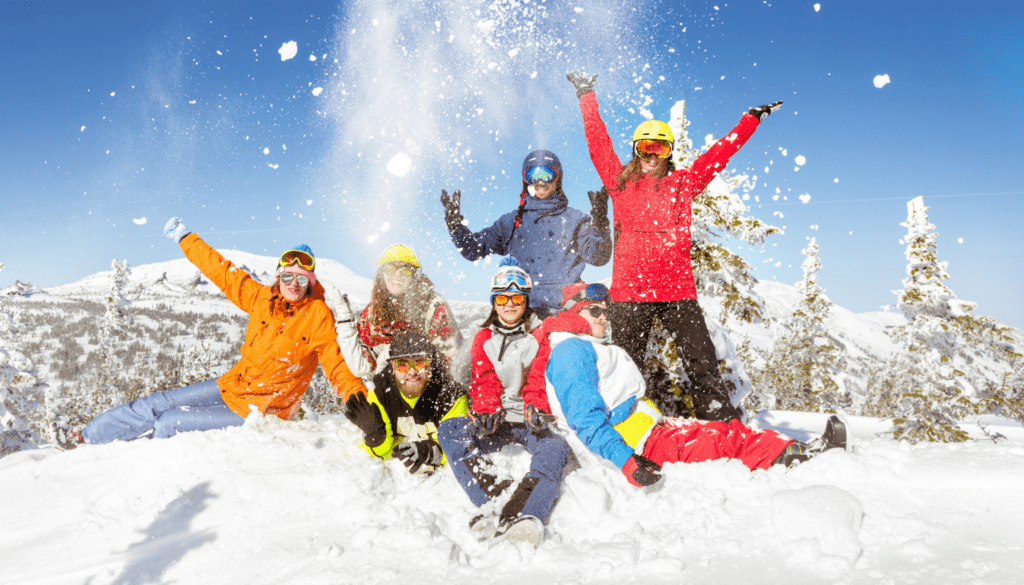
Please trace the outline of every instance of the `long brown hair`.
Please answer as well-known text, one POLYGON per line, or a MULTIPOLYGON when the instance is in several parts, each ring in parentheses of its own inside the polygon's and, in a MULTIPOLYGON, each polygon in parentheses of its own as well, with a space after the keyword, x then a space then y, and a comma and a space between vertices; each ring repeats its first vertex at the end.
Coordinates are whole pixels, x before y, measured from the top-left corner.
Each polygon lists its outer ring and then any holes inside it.
MULTIPOLYGON (((501 326, 505 326, 504 322, 500 320, 496 310, 493 305, 490 313, 486 320, 480 325, 481 329, 487 328, 497 323, 501 326)), ((525 331, 529 334, 531 320, 534 313, 533 309, 528 304, 525 310, 519 321, 523 322, 525 325, 525 331)))
MULTIPOLYGON (((636 182, 643 178, 644 174, 641 165, 641 159, 634 154, 633 158, 623 168, 618 177, 618 190, 623 192, 628 182, 636 182)), ((661 178, 675 171, 675 165, 673 160, 669 158, 664 172, 658 175, 655 190, 657 191, 660 186, 660 178, 661 178)))
POLYGON ((399 297, 394 297, 387 289, 382 267, 377 272, 368 307, 368 317, 371 325, 384 325, 403 320, 414 322, 422 316, 433 297, 434 285, 422 272, 409 285, 399 297))

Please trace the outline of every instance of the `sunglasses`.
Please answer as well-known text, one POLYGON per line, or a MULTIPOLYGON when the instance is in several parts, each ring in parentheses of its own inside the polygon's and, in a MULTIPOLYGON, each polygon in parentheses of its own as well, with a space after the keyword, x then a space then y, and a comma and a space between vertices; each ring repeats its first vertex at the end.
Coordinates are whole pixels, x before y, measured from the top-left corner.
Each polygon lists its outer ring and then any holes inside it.
POLYGON ((525 304, 527 297, 525 294, 514 294, 512 295, 496 295, 493 302, 497 306, 504 306, 511 301, 514 306, 521 306, 525 304))
POLYGON ((610 309, 605 307, 600 307, 595 305, 591 305, 584 308, 584 310, 589 312, 592 318, 597 319, 604 315, 610 316, 610 309))
POLYGON ((293 280, 297 280, 298 284, 304 287, 309 285, 310 280, 307 276, 303 275, 297 275, 293 273, 284 272, 280 275, 280 279, 281 283, 286 285, 291 283, 293 280))
POLYGON ((558 173, 556 168, 549 166, 540 166, 527 169, 524 173, 524 181, 531 186, 538 182, 550 183, 554 181, 558 178, 558 173))
POLYGON ((305 252, 297 250, 291 250, 283 253, 278 264, 282 267, 285 267, 297 264, 302 268, 306 270, 313 271, 315 267, 315 260, 312 256, 305 252))
POLYGON ((389 278, 393 277, 396 273, 400 276, 406 278, 411 278, 417 274, 417 268, 407 264, 399 264, 389 263, 382 266, 381 270, 385 277, 389 278))
POLYGON ((666 141, 645 139, 646 140, 639 140, 634 143, 634 152, 639 157, 645 158, 650 156, 654 156, 661 159, 667 158, 671 155, 672 148, 671 144, 666 141))
POLYGON ((421 358, 423 359, 409 360, 393 360, 393 368, 399 373, 404 374, 408 373, 413 369, 420 371, 425 371, 430 367, 431 361, 429 358, 421 358))

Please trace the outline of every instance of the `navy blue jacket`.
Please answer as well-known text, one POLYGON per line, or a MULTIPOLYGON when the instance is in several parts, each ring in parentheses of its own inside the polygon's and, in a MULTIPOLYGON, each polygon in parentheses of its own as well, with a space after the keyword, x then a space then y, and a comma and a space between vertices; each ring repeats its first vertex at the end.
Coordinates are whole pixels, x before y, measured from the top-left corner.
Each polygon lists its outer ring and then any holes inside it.
POLYGON ((504 214, 492 225, 474 234, 463 224, 451 232, 452 239, 464 258, 470 261, 476 261, 490 254, 509 255, 517 259, 520 266, 529 273, 534 285, 529 304, 535 308, 560 309, 562 302, 561 287, 579 281, 585 265, 603 266, 610 260, 612 249, 610 230, 594 228, 589 215, 570 207, 564 193, 560 191, 546 199, 540 200, 527 195, 521 223, 512 235, 517 211, 504 214))

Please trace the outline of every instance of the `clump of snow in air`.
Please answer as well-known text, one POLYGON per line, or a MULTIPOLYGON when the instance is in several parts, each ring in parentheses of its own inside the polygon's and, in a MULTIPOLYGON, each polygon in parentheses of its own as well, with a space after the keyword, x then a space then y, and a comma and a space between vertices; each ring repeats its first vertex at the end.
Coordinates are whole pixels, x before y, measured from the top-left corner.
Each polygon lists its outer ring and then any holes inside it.
POLYGON ((380 234, 375 233, 368 236, 366 240, 368 244, 372 244, 376 242, 379 238, 380 234))
POLYGON ((306 202, 307 206, 308 206, 312 205, 313 201, 314 200, 306 200, 306 202))
POLYGON ((963 238, 961 237, 962 238, 958 238, 958 243, 962 244, 963 242, 963 238))
POLYGON ((281 60, 284 61, 294 58, 297 54, 297 43, 294 41, 290 41, 282 44, 278 51, 281 56, 281 60))
POLYGON ((574 7, 574 11, 577 13, 583 13, 584 11, 585 10, 581 7, 574 7))
POLYGON ((112 97, 114 97, 116 92, 111 92, 110 95, 112 97))
POLYGON ((323 88, 321 87, 317 87, 312 90, 312 95, 314 96, 318 96, 323 92, 323 88))
POLYGON ((269 147, 265 147, 263 150, 263 154, 265 155, 269 155, 270 149, 269 151, 269 147))
POLYGON ((516 57, 519 53, 520 52, 519 48, 514 48, 516 49, 509 50, 508 53, 509 57, 516 57))
POLYGON ((838 177, 837 179, 836 177, 834 180, 834 183, 838 183, 839 181, 838 177))
POLYGON ((83 132, 84 132, 86 128, 87 127, 83 125, 82 127, 81 125, 80 131, 83 132))
POLYGON ((819 12, 821 7, 822 6, 818 3, 816 3, 815 5, 814 3, 814 8, 815 12, 819 12))
POLYGON ((278 164, 268 163, 268 167, 272 168, 273 169, 278 169, 279 167, 279 165, 278 164))
MULTIPOLYGON (((147 219, 146 217, 143 217, 139 218, 133 218, 132 221, 137 225, 143 225, 147 223, 147 219)), ((961 238, 961 242, 962 244, 962 240, 961 238)))
POLYGON ((412 159, 404 152, 399 152, 391 158, 386 167, 388 172, 393 175, 400 178, 404 177, 412 170, 412 159))
POLYGON ((807 193, 800 195, 799 198, 804 204, 808 203, 811 198, 812 197, 808 194, 807 193))
POLYGON ((795 157, 794 161, 797 165, 802 166, 806 163, 806 159, 803 155, 799 155, 795 157))
POLYGON ((881 88, 890 83, 891 80, 887 74, 883 75, 878 75, 874 77, 873 83, 876 88, 881 88))
POLYGON ((315 55, 310 55, 309 57, 309 61, 314 62, 318 59, 317 58, 315 55))
POLYGON ((390 230, 391 226, 390 222, 383 222, 379 229, 380 232, 386 232, 390 230))

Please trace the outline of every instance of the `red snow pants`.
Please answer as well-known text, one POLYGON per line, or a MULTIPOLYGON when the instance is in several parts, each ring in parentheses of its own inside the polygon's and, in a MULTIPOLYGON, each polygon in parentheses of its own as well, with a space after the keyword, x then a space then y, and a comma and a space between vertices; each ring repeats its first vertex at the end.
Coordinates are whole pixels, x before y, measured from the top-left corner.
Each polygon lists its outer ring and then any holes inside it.
POLYGON ((670 418, 654 427, 644 446, 643 456, 661 465, 676 462, 692 463, 718 459, 738 459, 750 469, 767 469, 793 440, 770 430, 754 431, 736 419, 726 422, 713 421, 709 422, 670 418))

